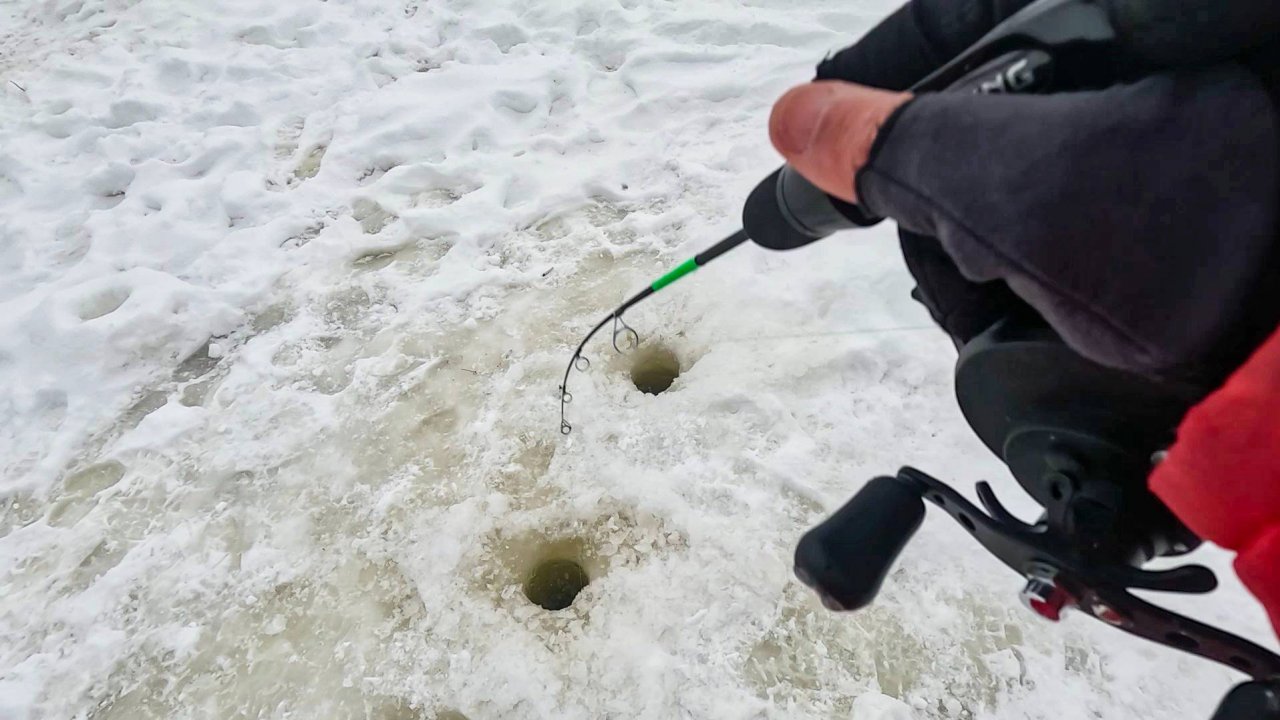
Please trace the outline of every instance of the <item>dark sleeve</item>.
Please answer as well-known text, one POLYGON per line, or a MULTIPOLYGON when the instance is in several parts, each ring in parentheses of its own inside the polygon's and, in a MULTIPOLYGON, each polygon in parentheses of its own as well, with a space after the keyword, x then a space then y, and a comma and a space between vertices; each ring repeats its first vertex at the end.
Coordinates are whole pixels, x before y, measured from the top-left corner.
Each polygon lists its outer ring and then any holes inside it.
POLYGON ((1255 291, 1277 264, 1271 256, 1277 232, 1277 116, 1257 76, 1237 66, 1229 65, 1206 70, 1158 76, 1100 91, 1041 96, 926 95, 911 101, 889 120, 856 180, 859 198, 872 212, 892 218, 911 231, 938 238, 965 278, 975 282, 1001 280, 1045 318, 1077 351, 1103 364, 1155 375, 1185 375, 1220 350, 1239 316, 1256 310, 1255 291))
POLYGON ((1242 56, 1274 41, 1280 34, 1280 3, 1270 0, 1107 0, 1106 7, 1111 20, 1127 49, 1159 67, 1200 66, 1242 56))
POLYGON ((967 49, 1000 22, 1029 4, 1033 0, 913 0, 888 17, 853 45, 824 60, 817 68, 817 79, 838 79, 890 90, 905 90, 967 49))

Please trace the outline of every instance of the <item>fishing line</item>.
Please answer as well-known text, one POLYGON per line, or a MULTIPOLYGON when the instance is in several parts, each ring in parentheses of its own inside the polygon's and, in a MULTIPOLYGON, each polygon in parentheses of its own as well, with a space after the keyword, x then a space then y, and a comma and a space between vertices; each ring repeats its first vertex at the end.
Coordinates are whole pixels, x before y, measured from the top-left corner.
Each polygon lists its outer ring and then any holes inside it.
POLYGON ((599 331, 612 322, 612 343, 616 352, 623 353, 633 350, 640 344, 639 334, 622 319, 622 315, 632 307, 746 241, 749 237, 744 230, 739 230, 723 240, 679 265, 627 300, 606 316, 587 334, 577 347, 566 368, 561 387, 561 432, 565 435, 572 433, 572 426, 566 419, 566 406, 572 402, 572 395, 568 389, 569 376, 574 369, 584 372, 590 368, 590 361, 583 353, 585 346, 599 331))
POLYGON ((713 348, 718 345, 772 341, 777 340, 795 340, 818 339, 847 336, 859 336, 906 332, 924 331, 928 330, 935 331, 939 329, 937 325, 917 325, 885 328, 870 328, 820 332, 748 337, 728 337, 707 340, 707 347, 713 348))

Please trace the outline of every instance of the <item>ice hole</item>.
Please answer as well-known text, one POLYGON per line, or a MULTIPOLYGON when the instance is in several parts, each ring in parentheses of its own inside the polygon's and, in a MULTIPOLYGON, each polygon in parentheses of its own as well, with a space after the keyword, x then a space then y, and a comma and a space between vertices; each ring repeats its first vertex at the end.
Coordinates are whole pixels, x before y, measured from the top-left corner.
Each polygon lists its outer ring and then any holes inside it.
POLYGON ((631 370, 631 378, 637 389, 647 394, 656 395, 668 390, 680 373, 680 363, 675 353, 662 345, 640 350, 636 355, 631 370))
POLYGON ((569 607, 583 588, 590 582, 585 571, 577 561, 565 558, 551 558, 538 563, 528 576, 524 584, 524 594, 530 601, 546 610, 556 611, 569 607))

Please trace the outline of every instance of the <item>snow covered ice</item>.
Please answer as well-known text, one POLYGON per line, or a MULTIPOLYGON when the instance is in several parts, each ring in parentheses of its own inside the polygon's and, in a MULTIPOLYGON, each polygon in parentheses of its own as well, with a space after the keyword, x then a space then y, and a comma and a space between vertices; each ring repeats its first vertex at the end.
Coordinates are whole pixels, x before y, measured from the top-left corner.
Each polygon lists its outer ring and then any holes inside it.
MULTIPOLYGON (((1016 605, 1017 580, 949 521, 928 521, 869 611, 832 615, 790 577, 790 554, 800 534, 872 477, 910 462, 966 486, 987 477, 1007 496, 1017 487, 965 428, 950 393, 952 350, 914 303, 890 227, 848 234, 784 256, 747 246, 629 314, 647 348, 673 353, 680 376, 657 396, 636 389, 631 362, 600 338, 589 347, 590 372, 573 374, 572 436, 559 435, 557 384, 573 345, 604 313, 655 276, 735 229, 745 193, 778 163, 764 132, 770 102, 894 7, 890 0, 543 0, 204 0, 49 0, 0 3, 0 633, 0 718, 450 718, 1001 718, 1205 718, 1236 677, 1227 670, 1140 642, 1080 616, 1047 626, 1016 605), (590 579, 568 608, 551 613, 528 602, 522 584, 539 561, 574 559, 590 579)), ((1176 606, 1253 638, 1270 637, 1264 617, 1226 572, 1226 558, 1206 551, 1227 589, 1176 606)))

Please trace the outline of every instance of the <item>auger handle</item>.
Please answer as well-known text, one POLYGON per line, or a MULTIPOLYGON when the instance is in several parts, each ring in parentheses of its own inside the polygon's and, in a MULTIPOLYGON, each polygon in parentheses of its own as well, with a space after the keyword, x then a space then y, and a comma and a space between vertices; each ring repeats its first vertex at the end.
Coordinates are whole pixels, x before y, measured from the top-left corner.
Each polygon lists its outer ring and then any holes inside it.
POLYGON ((804 535, 795 551, 795 573, 802 582, 817 592, 827 608, 838 611, 857 610, 871 603, 902 549, 921 525, 925 512, 923 498, 917 488, 897 478, 882 476, 871 480, 845 505, 828 519, 804 535))

